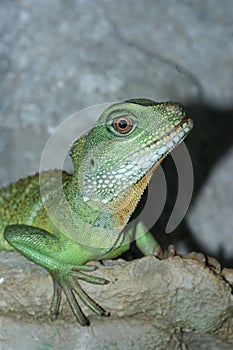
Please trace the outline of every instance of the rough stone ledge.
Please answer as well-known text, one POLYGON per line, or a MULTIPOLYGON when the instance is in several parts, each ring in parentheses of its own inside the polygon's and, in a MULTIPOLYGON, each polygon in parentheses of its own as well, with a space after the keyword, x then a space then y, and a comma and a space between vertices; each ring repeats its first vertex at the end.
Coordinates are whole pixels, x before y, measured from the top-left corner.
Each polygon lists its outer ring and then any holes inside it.
MULTIPOLYGON (((112 332, 110 327, 117 323, 117 330, 128 332, 133 340, 135 336, 129 329, 135 328, 135 334, 139 334, 137 330, 141 327, 141 338, 143 333, 153 333, 149 341, 155 344, 159 339, 169 345, 174 335, 184 331, 202 333, 214 333, 219 338, 232 342, 233 324, 233 300, 231 283, 233 279, 233 270, 227 269, 218 272, 213 268, 208 267, 198 259, 187 259, 177 256, 162 260, 149 256, 129 262, 123 260, 107 261, 104 266, 97 262, 92 262, 100 268, 91 274, 104 277, 110 281, 109 285, 101 286, 92 285, 83 282, 82 285, 90 296, 111 313, 112 317, 103 319, 93 315, 91 311, 83 307, 84 312, 90 316, 92 327, 100 327, 106 336, 110 332, 112 340, 117 341, 117 332, 112 332), (106 326, 101 327, 101 323, 106 326)), ((1 263, 0 282, 0 313, 5 321, 12 317, 16 320, 20 319, 21 327, 26 327, 27 321, 37 322, 36 318, 40 320, 44 319, 50 327, 60 328, 60 324, 66 320, 68 327, 74 320, 70 310, 65 300, 63 300, 62 311, 58 320, 52 323, 47 320, 52 293, 52 284, 51 279, 47 272, 28 261, 15 252, 0 252, 1 263)), ((76 326, 82 333, 86 334, 82 327, 76 326)))

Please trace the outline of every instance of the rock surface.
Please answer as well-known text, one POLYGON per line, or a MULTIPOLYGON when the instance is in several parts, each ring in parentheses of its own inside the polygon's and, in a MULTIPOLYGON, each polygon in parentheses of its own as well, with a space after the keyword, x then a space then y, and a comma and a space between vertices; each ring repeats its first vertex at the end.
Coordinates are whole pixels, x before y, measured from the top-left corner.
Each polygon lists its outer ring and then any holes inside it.
POLYGON ((5 342, 13 348, 21 338, 21 332, 28 334, 26 338, 22 340, 24 345, 23 349, 27 349, 29 339, 36 339, 36 349, 49 340, 51 348, 55 349, 59 340, 68 337, 72 344, 76 343, 76 348, 81 349, 81 344, 85 343, 88 349, 94 349, 93 344, 99 344, 100 348, 112 349, 110 344, 116 344, 116 349, 140 349, 144 346, 148 349, 174 349, 175 344, 182 343, 184 337, 189 338, 188 333, 194 330, 197 334, 208 333, 216 335, 209 339, 217 344, 224 344, 222 338, 232 343, 232 325, 233 308, 232 287, 225 281, 232 278, 233 272, 229 270, 223 275, 206 266, 198 260, 176 256, 165 260, 159 260, 153 257, 147 257, 129 262, 123 260, 113 261, 106 261, 105 266, 100 265, 96 275, 107 278, 111 283, 105 286, 97 286, 85 283, 82 284, 86 291, 100 304, 110 311, 112 316, 108 318, 93 317, 92 312, 84 308, 86 314, 91 315, 91 327, 83 328, 78 325, 72 325, 74 320, 67 303, 63 303, 62 310, 58 320, 52 323, 44 316, 48 314, 48 307, 52 294, 52 283, 48 274, 17 254, 13 253, 1 252, 1 270, 0 309, 2 326, 0 336, 3 347, 5 342), (24 322, 18 325, 16 320, 24 318, 24 322), (14 339, 10 338, 14 331, 14 339))

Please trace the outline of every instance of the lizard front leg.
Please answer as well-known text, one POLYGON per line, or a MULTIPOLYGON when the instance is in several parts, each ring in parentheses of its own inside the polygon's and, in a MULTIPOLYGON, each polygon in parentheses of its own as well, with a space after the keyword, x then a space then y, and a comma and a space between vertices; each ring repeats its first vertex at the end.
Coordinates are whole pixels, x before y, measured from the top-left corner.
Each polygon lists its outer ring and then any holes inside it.
POLYGON ((5 240, 19 252, 30 260, 46 269, 52 276, 54 288, 53 297, 50 310, 52 319, 56 318, 59 312, 62 291, 64 292, 71 308, 78 322, 82 325, 89 325, 89 321, 83 313, 74 294, 76 294, 81 301, 96 313, 102 316, 106 316, 110 315, 106 311, 87 295, 78 282, 78 280, 83 280, 95 284, 106 284, 109 282, 102 278, 87 275, 83 273, 97 270, 96 266, 89 265, 83 266, 83 250, 79 252, 79 246, 68 239, 55 236, 46 231, 35 227, 24 225, 10 225, 5 228, 4 236, 5 240), (69 257, 69 263, 64 262, 63 257, 69 257))
POLYGON ((135 236, 136 244, 140 251, 145 255, 153 255, 159 258, 161 258, 163 253, 161 248, 157 241, 155 239, 152 234, 147 228, 143 222, 144 221, 139 221, 136 225, 135 232, 135 236))
POLYGON ((165 259, 170 257, 174 257, 176 254, 175 246, 171 243, 165 251, 162 250, 162 249, 151 233, 144 224, 143 221, 139 221, 137 224, 135 232, 136 242, 136 244, 140 251, 145 255, 153 255, 158 258, 161 259, 165 259))

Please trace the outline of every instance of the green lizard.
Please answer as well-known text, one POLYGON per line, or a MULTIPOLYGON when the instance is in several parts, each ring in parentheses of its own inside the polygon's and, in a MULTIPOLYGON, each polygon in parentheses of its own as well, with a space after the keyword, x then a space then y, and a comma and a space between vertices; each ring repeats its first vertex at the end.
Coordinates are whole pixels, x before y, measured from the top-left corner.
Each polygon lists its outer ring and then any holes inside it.
POLYGON ((56 170, 47 171, 20 180, 0 190, 0 249, 16 250, 33 262, 45 268, 53 279, 54 291, 50 310, 52 318, 56 318, 59 312, 62 290, 65 295, 76 318, 81 325, 88 325, 89 321, 80 308, 77 297, 98 315, 107 316, 107 312, 86 294, 77 280, 82 280, 96 284, 105 284, 109 282, 105 279, 87 274, 97 268, 93 265, 85 264, 89 261, 115 258, 129 249, 130 243, 135 237, 138 248, 145 254, 156 254, 158 244, 140 220, 135 230, 128 223, 154 171, 168 153, 178 145, 192 129, 193 122, 185 116, 184 108, 177 102, 163 102, 159 103, 145 99, 135 99, 112 105, 104 111, 91 131, 75 141, 71 148, 70 153, 74 167, 74 174, 70 174, 56 170), (58 186, 57 181, 59 177, 61 181, 58 186))

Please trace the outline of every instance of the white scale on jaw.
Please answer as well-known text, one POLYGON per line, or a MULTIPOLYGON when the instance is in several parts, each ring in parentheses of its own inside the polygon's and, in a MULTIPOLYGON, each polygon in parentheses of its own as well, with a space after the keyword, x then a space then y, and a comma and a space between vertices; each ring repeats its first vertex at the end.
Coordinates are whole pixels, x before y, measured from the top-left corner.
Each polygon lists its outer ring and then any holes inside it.
POLYGON ((145 149, 142 149, 132 155, 133 159, 126 161, 117 168, 115 168, 110 172, 106 172, 103 174, 99 173, 93 179, 93 174, 86 174, 84 182, 86 183, 84 187, 86 190, 82 200, 87 203, 89 200, 100 201, 104 204, 106 204, 129 186, 135 183, 135 178, 140 178, 145 175, 148 170, 162 157, 163 157, 177 145, 181 142, 183 138, 190 130, 190 128, 187 123, 184 122, 177 134, 177 130, 166 136, 164 139, 160 140, 162 146, 155 151, 155 144, 153 143, 145 149), (127 181, 123 180, 127 178, 127 181))

